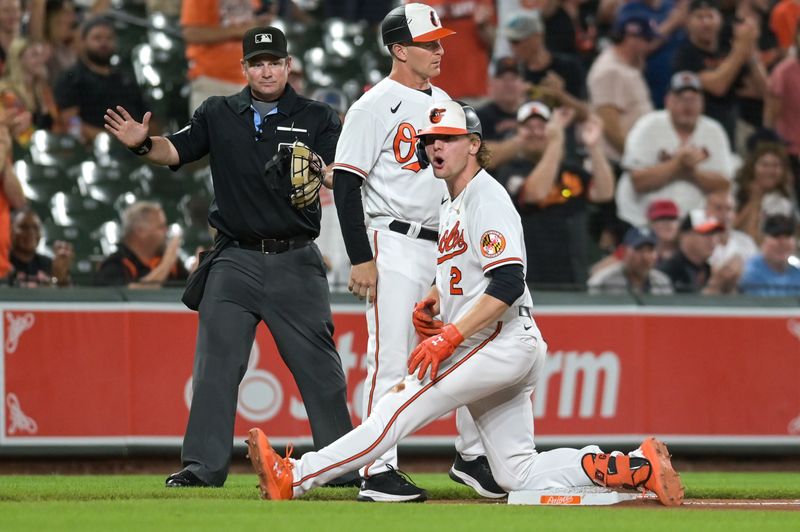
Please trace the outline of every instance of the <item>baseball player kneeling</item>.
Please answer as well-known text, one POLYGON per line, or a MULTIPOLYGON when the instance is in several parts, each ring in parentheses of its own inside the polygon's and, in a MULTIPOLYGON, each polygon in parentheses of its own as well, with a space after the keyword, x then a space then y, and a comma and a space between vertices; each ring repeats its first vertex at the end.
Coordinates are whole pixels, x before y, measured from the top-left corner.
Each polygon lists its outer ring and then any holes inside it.
POLYGON ((429 108, 417 149, 420 162, 432 166, 435 176, 446 183, 449 195, 441 207, 436 282, 427 299, 416 305, 414 322, 420 332, 428 337, 408 357, 409 376, 379 401, 363 424, 332 444, 297 460, 277 455, 260 429, 252 429, 248 440, 250 460, 259 476, 262 497, 269 499, 291 499, 370 462, 406 436, 458 407, 466 406, 477 424, 495 480, 505 491, 553 489, 597 485, 651 490, 664 505, 679 505, 683 499, 683 486, 671 463, 666 445, 651 437, 629 454, 604 454, 595 444, 579 449, 562 448, 540 453, 535 450, 531 395, 542 372, 547 346, 534 320, 530 293, 525 283, 526 256, 520 219, 506 191, 484 170, 488 155, 482 143, 480 123, 473 108, 456 101, 438 102, 429 108), (441 322, 432 317, 441 314, 441 322))

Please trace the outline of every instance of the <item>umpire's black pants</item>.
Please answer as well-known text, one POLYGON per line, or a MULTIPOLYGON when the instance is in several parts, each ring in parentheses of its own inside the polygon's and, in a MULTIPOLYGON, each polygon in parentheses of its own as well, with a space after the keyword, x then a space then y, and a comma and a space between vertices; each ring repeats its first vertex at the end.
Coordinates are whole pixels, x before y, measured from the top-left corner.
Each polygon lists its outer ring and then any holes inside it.
MULTIPOLYGON (((199 324, 193 372, 193 397, 182 452, 183 466, 211 485, 222 486, 227 477, 232 451, 235 418, 239 385, 245 373, 257 326, 262 320, 266 323, 287 366, 293 375, 308 414, 315 446, 320 449, 351 430, 352 426, 346 403, 346 383, 340 359, 332 337, 333 330, 328 287, 320 252, 314 243, 304 247, 273 255, 231 246, 224 249, 212 264, 199 310, 199 324)), ((353 476, 340 480, 352 480, 353 476)))

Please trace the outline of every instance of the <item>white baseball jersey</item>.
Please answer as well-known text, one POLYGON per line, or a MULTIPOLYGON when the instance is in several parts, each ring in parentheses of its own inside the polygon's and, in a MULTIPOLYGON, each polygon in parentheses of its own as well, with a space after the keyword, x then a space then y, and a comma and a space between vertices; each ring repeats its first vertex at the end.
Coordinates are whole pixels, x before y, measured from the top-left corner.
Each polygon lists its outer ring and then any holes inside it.
MULTIPOLYGON (((503 186, 482 169, 455 199, 448 199, 441 205, 436 283, 441 299, 441 317, 446 324, 458 321, 473 307, 489 285, 490 279, 487 273, 497 267, 509 264, 522 264, 525 270, 526 252, 520 218, 503 186)), ((507 321, 519 316, 519 306, 531 307, 533 303, 527 285, 523 294, 509 309, 501 321, 507 321)), ((487 329, 484 334, 480 333, 471 337, 470 341, 482 341, 491 331, 487 329)))
MULTIPOLYGON (((580 464, 584 454, 603 452, 596 445, 579 449, 558 449, 537 454, 534 442, 531 394, 542 372, 547 347, 532 317, 519 313, 519 307, 532 305, 528 288, 500 321, 466 339, 442 365, 434 381, 427 376, 421 382, 413 374, 376 405, 374 412, 349 434, 317 452, 305 453, 301 460, 293 460, 293 496, 297 498, 312 488, 377 459, 401 439, 456 408, 474 413, 474 420, 493 475, 499 486, 508 491, 524 489, 559 489, 594 485, 580 464)), ((489 283, 486 272, 505 264, 526 264, 525 251, 520 218, 504 188, 482 169, 458 196, 442 205, 436 282, 440 295, 442 317, 446 323, 457 320, 472 308, 489 283)))
POLYGON ((402 221, 421 223, 422 227, 434 228, 438 227, 438 211, 440 202, 446 191, 444 184, 434 177, 431 167, 421 171, 415 152, 416 134, 421 128, 428 108, 434 102, 450 99, 445 92, 432 86, 432 96, 385 77, 352 105, 347 114, 336 152, 333 168, 354 173, 365 179, 362 197, 367 218, 386 216, 402 221))

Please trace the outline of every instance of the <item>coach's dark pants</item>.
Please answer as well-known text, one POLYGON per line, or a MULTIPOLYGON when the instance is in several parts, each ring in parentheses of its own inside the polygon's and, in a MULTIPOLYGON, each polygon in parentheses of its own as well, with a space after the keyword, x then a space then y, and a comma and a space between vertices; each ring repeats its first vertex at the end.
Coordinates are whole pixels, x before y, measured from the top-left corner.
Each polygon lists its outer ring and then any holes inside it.
MULTIPOLYGON (((283 359, 293 376, 303 399, 310 423, 315 447, 320 449, 353 429, 346 403, 346 383, 340 359, 332 337, 333 329, 328 288, 321 255, 315 244, 273 255, 232 247, 227 248, 213 261, 199 310, 199 324, 193 372, 193 397, 182 452, 184 466, 207 483, 217 486, 224 485, 230 464, 239 384, 244 376, 258 323, 263 320, 268 326, 283 359)), ((354 475, 341 480, 351 480, 354 475)))

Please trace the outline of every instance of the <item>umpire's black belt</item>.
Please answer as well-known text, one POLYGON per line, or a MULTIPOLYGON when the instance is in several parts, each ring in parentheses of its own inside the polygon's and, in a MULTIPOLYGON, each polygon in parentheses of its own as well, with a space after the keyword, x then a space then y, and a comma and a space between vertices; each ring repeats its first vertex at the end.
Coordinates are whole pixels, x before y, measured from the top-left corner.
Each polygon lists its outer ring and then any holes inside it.
POLYGON ((238 240, 234 241, 239 248, 258 251, 265 254, 279 254, 294 249, 298 249, 308 245, 313 241, 307 237, 299 237, 292 239, 273 239, 251 240, 238 240))
MULTIPOLYGON (((389 229, 395 232, 408 235, 411 228, 411 224, 403 221, 394 220, 388 225, 389 229)), ((432 229, 421 228, 416 238, 422 239, 435 242, 438 242, 438 233, 432 229)))

